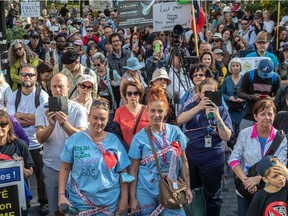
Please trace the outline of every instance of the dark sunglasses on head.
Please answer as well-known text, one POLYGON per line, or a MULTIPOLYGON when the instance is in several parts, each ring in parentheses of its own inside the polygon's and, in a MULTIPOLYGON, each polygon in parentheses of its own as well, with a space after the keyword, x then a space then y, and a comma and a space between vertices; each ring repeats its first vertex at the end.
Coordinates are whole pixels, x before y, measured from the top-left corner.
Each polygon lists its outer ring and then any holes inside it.
POLYGON ((44 44, 50 44, 50 42, 41 42, 44 44))
POLYGON ((94 87, 92 86, 88 86, 84 84, 79 84, 80 88, 90 90, 94 87))
POLYGON ((105 108, 103 109, 109 110, 109 103, 108 103, 104 101, 98 100, 94 100, 91 106, 91 107, 95 106, 96 107, 105 108))
POLYGON ((133 91, 135 92, 130 91, 126 91, 128 92, 126 93, 128 97, 131 97, 132 95, 136 96, 140 96, 140 92, 138 91, 133 91))
POLYGON ((5 128, 10 124, 8 123, 2 122, 4 123, 0 123, 0 128, 5 128))
POLYGON ((19 76, 26 77, 27 76, 31 78, 32 77, 36 76, 36 74, 29 73, 25 72, 23 72, 19 74, 21 75, 19 76))

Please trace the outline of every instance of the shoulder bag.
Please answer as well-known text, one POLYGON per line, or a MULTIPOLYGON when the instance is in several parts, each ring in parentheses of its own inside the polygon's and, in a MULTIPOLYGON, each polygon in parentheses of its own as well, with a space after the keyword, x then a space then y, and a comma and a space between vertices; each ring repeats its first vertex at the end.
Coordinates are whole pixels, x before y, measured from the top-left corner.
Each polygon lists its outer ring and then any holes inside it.
MULTIPOLYGON (((277 149, 284 138, 285 136, 283 131, 282 130, 278 130, 276 135, 271 145, 264 156, 270 155, 274 155, 277 149)), ((255 193, 253 194, 252 194, 247 190, 246 190, 244 185, 240 178, 236 177, 235 180, 235 186, 237 190, 247 201, 251 201, 255 193)), ((259 175, 256 168, 258 163, 257 161, 257 163, 250 167, 248 171, 247 177, 253 177, 259 175)), ((257 187, 258 189, 257 191, 263 188, 264 188, 265 184, 262 179, 257 187)))
POLYGON ((179 175, 177 179, 171 179, 161 173, 159 162, 154 146, 151 135, 149 129, 148 125, 145 129, 146 134, 147 133, 152 151, 154 156, 157 168, 160 176, 159 187, 159 202, 166 208, 173 209, 177 209, 183 207, 184 204, 187 204, 186 195, 187 188, 186 184, 182 178, 179 175))

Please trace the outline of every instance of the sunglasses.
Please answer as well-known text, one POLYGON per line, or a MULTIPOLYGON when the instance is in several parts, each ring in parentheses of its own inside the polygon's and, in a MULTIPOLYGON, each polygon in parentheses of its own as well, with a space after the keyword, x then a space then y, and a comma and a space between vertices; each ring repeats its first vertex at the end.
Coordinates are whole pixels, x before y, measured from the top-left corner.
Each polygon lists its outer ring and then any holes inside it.
POLYGON ((67 28, 62 28, 62 30, 67 30, 67 28))
POLYGON ((86 32, 90 32, 90 33, 94 31, 92 30, 86 30, 86 32))
POLYGON ((13 49, 16 51, 14 52, 21 51, 23 47, 21 47, 13 49))
POLYGON ((240 39, 236 40, 235 39, 235 43, 237 43, 241 41, 240 39))
POLYGON ((161 36, 165 36, 165 34, 158 34, 161 36))
POLYGON ((104 101, 98 100, 94 100, 91 106, 92 108, 93 106, 96 107, 103 108, 107 110, 109 110, 109 103, 108 103, 104 101))
POLYGON ((81 89, 91 90, 93 87, 94 86, 89 86, 82 84, 79 85, 81 89))
POLYGON ((219 42, 221 40, 213 40, 213 42, 219 42))
POLYGON ((128 97, 131 97, 132 95, 136 96, 140 96, 140 92, 138 91, 133 92, 129 91, 126 93, 128 97))
POLYGON ((27 76, 31 78, 37 75, 35 74, 24 72, 23 72, 19 74, 21 75, 19 76, 26 77, 27 76))
POLYGON ((193 74, 192 76, 193 78, 200 77, 201 78, 205 76, 206 75, 201 73, 199 74, 193 74))
POLYGON ((44 44, 50 44, 50 42, 41 42, 44 44))
POLYGON ((9 124, 10 123, 0 123, 0 128, 6 128, 9 124))
POLYGON ((247 25, 249 23, 241 23, 241 25, 247 25))
POLYGON ((39 39, 39 37, 37 36, 33 36, 32 39, 39 39))

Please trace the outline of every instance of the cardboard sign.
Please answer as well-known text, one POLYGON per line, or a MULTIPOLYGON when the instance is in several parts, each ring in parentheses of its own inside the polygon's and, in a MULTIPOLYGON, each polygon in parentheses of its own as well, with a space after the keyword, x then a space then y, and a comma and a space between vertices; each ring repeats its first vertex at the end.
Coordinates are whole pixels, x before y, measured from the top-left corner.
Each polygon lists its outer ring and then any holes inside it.
POLYGON ((117 19, 119 28, 120 27, 125 28, 133 26, 137 26, 139 27, 144 26, 148 26, 152 25, 153 21, 152 17, 153 11, 153 7, 154 1, 131 1, 126 0, 124 1, 119 1, 118 6, 118 15, 117 19))
POLYGON ((16 216, 21 215, 21 210, 26 210, 26 202, 24 186, 23 161, 16 161, 12 160, 10 161, 0 161, 0 216, 16 216))
POLYGON ((242 71, 245 71, 246 72, 251 70, 258 69, 258 66, 261 60, 264 59, 271 59, 268 57, 243 57, 245 58, 240 58, 241 60, 242 71))
POLYGON ((21 2, 21 17, 39 17, 40 15, 40 1, 36 2, 21 2))
POLYGON ((190 28, 191 26, 191 17, 192 19, 191 10, 191 4, 182 5, 178 4, 175 2, 167 2, 169 3, 165 3, 155 4, 153 7, 153 29, 155 32, 164 31, 172 31, 175 25, 180 25, 184 28, 190 28))

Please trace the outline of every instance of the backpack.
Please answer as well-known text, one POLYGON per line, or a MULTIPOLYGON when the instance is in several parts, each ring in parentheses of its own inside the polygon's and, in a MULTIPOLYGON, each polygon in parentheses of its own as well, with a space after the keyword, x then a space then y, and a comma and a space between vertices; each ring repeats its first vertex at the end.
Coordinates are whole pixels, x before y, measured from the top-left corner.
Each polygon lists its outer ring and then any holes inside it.
POLYGON ((89 58, 88 59, 87 57, 86 62, 87 67, 91 69, 91 62, 89 58))
MULTIPOLYGON (((36 90, 35 93, 35 107, 37 108, 40 104, 40 97, 41 89, 40 85, 36 84, 38 85, 35 85, 36 90)), ((15 110, 17 113, 17 109, 21 100, 22 92, 22 87, 18 88, 16 95, 15 104, 15 110)))
MULTIPOLYGON (((276 84, 278 78, 278 74, 275 72, 273 72, 273 74, 271 78, 272 80, 272 85, 276 84)), ((252 82, 254 81, 255 70, 251 70, 250 72, 249 70, 249 81, 252 82)))

